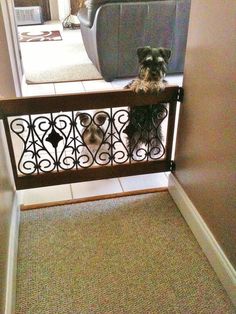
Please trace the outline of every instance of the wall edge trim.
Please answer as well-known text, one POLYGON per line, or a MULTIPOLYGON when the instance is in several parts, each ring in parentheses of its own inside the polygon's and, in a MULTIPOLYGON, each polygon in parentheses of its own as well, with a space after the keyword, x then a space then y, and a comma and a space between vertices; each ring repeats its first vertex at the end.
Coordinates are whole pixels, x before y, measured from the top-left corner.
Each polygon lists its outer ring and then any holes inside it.
POLYGON ((174 175, 171 173, 169 176, 168 184, 168 188, 169 192, 185 220, 191 230, 211 265, 226 291, 235 307, 236 305, 236 271, 230 262, 222 249, 207 225, 190 199, 174 175))
POLYGON ((15 192, 13 203, 12 213, 10 226, 9 239, 8 257, 7 266, 6 290, 5 310, 5 314, 10 314, 15 313, 16 291, 16 280, 17 262, 18 240, 19 233, 20 213, 20 207, 18 199, 18 192, 15 192))

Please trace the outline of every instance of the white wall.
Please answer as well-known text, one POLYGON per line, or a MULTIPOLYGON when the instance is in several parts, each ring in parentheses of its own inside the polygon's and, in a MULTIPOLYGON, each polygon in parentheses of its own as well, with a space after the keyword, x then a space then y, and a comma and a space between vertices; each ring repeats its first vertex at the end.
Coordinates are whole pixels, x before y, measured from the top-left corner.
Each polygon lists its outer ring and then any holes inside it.
POLYGON ((70 0, 50 0, 50 4, 51 18, 53 20, 58 20, 63 21, 70 13, 71 8, 70 4, 70 0))
POLYGON ((49 0, 50 8, 51 16, 51 20, 59 20, 58 4, 58 0, 49 0))

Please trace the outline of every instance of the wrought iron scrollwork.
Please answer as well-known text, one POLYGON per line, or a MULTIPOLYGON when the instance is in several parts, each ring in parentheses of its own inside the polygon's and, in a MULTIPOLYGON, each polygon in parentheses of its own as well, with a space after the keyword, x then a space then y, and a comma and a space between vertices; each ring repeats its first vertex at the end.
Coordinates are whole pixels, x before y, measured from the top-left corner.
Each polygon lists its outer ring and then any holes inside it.
POLYGON ((10 123, 11 134, 13 143, 16 135, 23 145, 21 152, 17 154, 18 172, 22 175, 29 175, 57 171, 62 171, 72 169, 76 170, 96 166, 112 165, 162 159, 165 155, 166 130, 168 111, 168 104, 160 104, 156 105, 139 107, 138 111, 133 109, 123 108, 110 108, 93 112, 89 110, 86 112, 69 112, 38 115, 31 115, 20 117, 15 117, 10 123))

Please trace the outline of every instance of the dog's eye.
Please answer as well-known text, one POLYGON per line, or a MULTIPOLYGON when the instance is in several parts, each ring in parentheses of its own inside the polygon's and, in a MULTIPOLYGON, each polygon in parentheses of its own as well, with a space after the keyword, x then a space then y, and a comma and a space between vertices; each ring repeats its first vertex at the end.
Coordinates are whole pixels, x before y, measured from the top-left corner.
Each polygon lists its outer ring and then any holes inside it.
POLYGON ((96 123, 100 126, 102 126, 105 122, 108 117, 107 118, 107 114, 101 113, 102 114, 97 114, 95 118, 96 123))
POLYGON ((149 60, 147 60, 144 62, 145 66, 149 66, 152 65, 153 61, 149 60))
POLYGON ((89 116, 85 115, 81 115, 83 114, 79 115, 81 125, 83 126, 87 126, 91 122, 89 116))
POLYGON ((164 59, 162 57, 158 57, 155 61, 156 61, 156 64, 161 65, 165 63, 164 59))

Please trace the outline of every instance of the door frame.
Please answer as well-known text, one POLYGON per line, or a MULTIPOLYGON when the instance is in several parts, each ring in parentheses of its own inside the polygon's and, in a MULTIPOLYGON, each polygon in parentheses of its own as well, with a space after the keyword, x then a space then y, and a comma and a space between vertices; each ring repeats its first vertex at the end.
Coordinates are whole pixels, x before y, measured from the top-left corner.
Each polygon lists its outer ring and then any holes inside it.
POLYGON ((6 36, 7 40, 9 57, 10 60, 12 73, 16 95, 17 97, 21 97, 22 95, 23 67, 21 57, 20 48, 17 33, 18 35, 17 28, 14 10, 14 4, 13 0, 1 0, 1 7, 3 15, 3 19, 4 23, 6 36))

